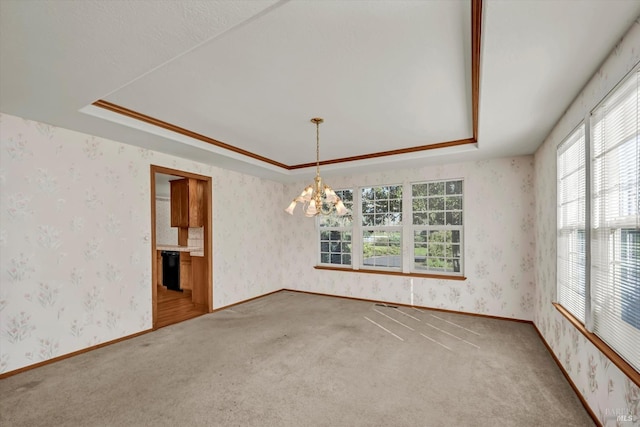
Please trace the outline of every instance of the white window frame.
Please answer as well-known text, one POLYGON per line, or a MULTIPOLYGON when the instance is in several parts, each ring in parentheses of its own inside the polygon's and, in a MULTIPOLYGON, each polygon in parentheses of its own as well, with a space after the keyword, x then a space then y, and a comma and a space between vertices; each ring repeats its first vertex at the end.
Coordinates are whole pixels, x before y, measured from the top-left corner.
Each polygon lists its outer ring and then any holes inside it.
MULTIPOLYGON (((407 214, 404 194, 406 191, 406 186, 402 183, 398 184, 386 184, 380 185, 362 186, 358 188, 359 204, 358 218, 359 230, 358 238, 360 246, 359 251, 360 265, 360 269, 387 271, 399 272, 403 271, 404 254, 405 252, 404 247, 406 239, 404 237, 403 232, 407 214), (399 212, 401 219, 397 225, 364 225, 363 202, 362 194, 363 190, 371 188, 399 187, 402 191, 402 197, 400 198, 401 208, 399 212), (373 265, 365 264, 366 259, 364 255, 365 241, 364 232, 368 232, 390 233, 399 233, 400 237, 400 241, 399 245, 400 253, 396 256, 399 256, 399 266, 393 267, 378 265, 373 265)), ((395 213, 388 210, 387 213, 395 213)))
MULTIPOLYGON (((409 205, 410 215, 406 222, 411 226, 409 252, 411 256, 409 267, 409 271, 413 273, 452 276, 464 276, 464 246, 465 200, 464 196, 465 192, 465 180, 461 178, 444 179, 423 181, 409 183, 410 204, 409 205), (432 231, 459 231, 459 242, 450 243, 452 245, 457 244, 459 247, 459 271, 444 271, 435 269, 421 268, 417 268, 415 261, 417 256, 415 252, 415 233, 419 231, 425 231, 428 233, 432 231), (445 225, 414 224, 414 203, 413 189, 414 185, 429 184, 437 184, 442 183, 445 187, 444 193, 442 196, 444 205, 442 211, 444 217, 443 221, 445 225), (448 211, 446 206, 446 184, 450 182, 459 182, 462 186, 460 194, 456 193, 455 196, 460 196, 462 200, 461 210, 460 208, 461 224, 457 225, 447 224, 446 215, 448 211)), ((430 199, 436 197, 436 195, 429 195, 425 198, 430 199)), ((428 257, 428 242, 427 244, 427 259, 428 257)), ((444 258, 454 259, 454 256, 444 258)))
POLYGON ((414 182, 405 181, 399 184, 366 185, 353 188, 344 188, 336 191, 353 190, 353 203, 350 209, 352 220, 350 226, 338 227, 328 227, 322 226, 322 218, 318 217, 316 221, 316 226, 318 239, 316 248, 317 254, 317 268, 342 269, 349 271, 365 270, 363 272, 374 272, 422 277, 447 278, 454 280, 464 280, 464 265, 465 248, 464 225, 466 221, 465 204, 465 178, 450 178, 444 179, 414 182), (462 181, 462 224, 453 226, 435 226, 413 225, 413 201, 412 192, 414 184, 446 182, 462 181), (423 229, 432 230, 456 230, 460 232, 460 271, 456 272, 422 269, 415 268, 414 231, 423 229), (401 207, 401 221, 395 225, 363 225, 363 219, 362 191, 367 188, 398 187, 402 188, 401 207), (397 266, 379 266, 365 264, 364 253, 364 233, 370 231, 383 233, 388 232, 395 232, 400 234, 400 250, 397 266), (351 232, 351 265, 337 264, 322 262, 322 231, 330 231, 351 232))
POLYGON ((557 248, 556 259, 557 269, 556 300, 561 304, 574 316, 583 323, 587 323, 590 312, 588 294, 589 261, 588 257, 589 227, 589 208, 590 204, 589 189, 590 174, 588 121, 581 121, 558 146, 556 156, 557 165, 567 152, 575 146, 582 149, 584 156, 579 164, 568 174, 561 176, 559 168, 557 168, 557 231, 556 238, 557 248), (564 181, 584 169, 584 210, 572 221, 560 217, 565 213, 563 205, 580 201, 576 199, 561 200, 561 187, 564 181), (581 278, 579 272, 571 270, 563 271, 560 266, 560 260, 575 267, 581 256, 585 261, 584 269, 581 278), (584 246, 580 248, 579 235, 582 231, 584 246), (576 287, 583 281, 581 290, 576 287), (566 236, 565 240, 560 238, 566 236))
MULTIPOLYGON (((353 225, 355 221, 354 217, 355 213, 353 209, 355 202, 354 197, 356 192, 351 188, 346 188, 342 189, 334 190, 342 200, 348 210, 348 215, 352 216, 349 224, 337 226, 334 225, 328 226, 323 225, 323 222, 326 218, 318 216, 317 224, 318 240, 317 253, 317 261, 319 265, 338 268, 351 269, 354 264, 354 229, 353 225), (323 262, 323 256, 322 245, 326 240, 321 239, 323 232, 340 232, 342 238, 342 233, 351 233, 350 250, 350 263, 348 264, 328 262, 323 262), (343 192, 351 190, 352 196, 352 201, 350 202, 343 197, 343 192)), ((345 254, 344 252, 340 251, 342 261, 345 254)), ((340 243, 341 245, 346 244, 341 238, 340 243)), ((331 248, 329 248, 329 256, 331 256, 331 248)), ((329 246, 332 243, 328 242, 329 246)), ((334 213, 329 216, 335 215, 334 213)))
MULTIPOLYGON (((632 207, 628 213, 615 211, 620 208, 620 185, 623 175, 621 171, 637 171, 640 160, 640 149, 637 144, 640 139, 638 132, 638 118, 618 116, 613 108, 623 105, 628 109, 625 114, 638 114, 638 97, 640 77, 640 66, 636 65, 632 71, 596 106, 585 119, 584 130, 585 134, 584 145, 586 156, 585 185, 586 189, 585 224, 587 244, 585 248, 585 272, 584 319, 580 319, 560 301, 562 312, 584 325, 581 330, 600 350, 610 352, 612 360, 625 371, 640 369, 640 329, 623 318, 623 296, 620 271, 621 267, 621 238, 622 230, 640 231, 638 199, 626 206, 632 207), (635 88, 630 89, 637 97, 628 104, 616 104, 622 94, 620 90, 630 83, 629 79, 635 80, 635 88), (632 154, 621 153, 613 154, 625 144, 631 144, 632 154), (603 143, 601 131, 603 124, 613 139, 603 143), (623 129, 624 133, 616 133, 623 129), (603 148, 599 143, 606 144, 603 148)), ((562 251, 568 248, 558 246, 557 261, 558 271, 562 251)), ((638 192, 638 176, 628 182, 638 192)), ((625 286, 634 294, 633 280, 625 286)), ((558 274, 557 289, 560 294, 560 274, 558 274)), ((631 311, 631 319, 638 320, 635 313, 631 311)), ((560 224, 560 209, 558 209, 558 224, 560 224)), ((557 158, 562 154, 559 148, 557 158)), ((562 299, 557 295, 556 300, 562 299)))

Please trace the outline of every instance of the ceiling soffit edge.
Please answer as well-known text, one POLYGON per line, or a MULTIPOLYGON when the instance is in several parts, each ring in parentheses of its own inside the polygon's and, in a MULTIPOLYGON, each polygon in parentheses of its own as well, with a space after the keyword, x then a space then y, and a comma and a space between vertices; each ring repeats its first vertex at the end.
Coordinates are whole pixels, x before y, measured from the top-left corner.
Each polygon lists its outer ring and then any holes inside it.
MULTIPOLYGON (((460 146, 468 144, 476 144, 478 136, 479 98, 481 38, 483 0, 471 0, 471 46, 472 50, 471 67, 471 87, 472 127, 473 136, 466 138, 393 150, 377 152, 354 156, 320 161, 319 165, 329 165, 397 155, 460 146)), ((90 105, 124 116, 207 143, 212 145, 289 171, 317 166, 315 162, 292 165, 288 165, 201 134, 127 108, 104 100, 100 99, 90 105)))

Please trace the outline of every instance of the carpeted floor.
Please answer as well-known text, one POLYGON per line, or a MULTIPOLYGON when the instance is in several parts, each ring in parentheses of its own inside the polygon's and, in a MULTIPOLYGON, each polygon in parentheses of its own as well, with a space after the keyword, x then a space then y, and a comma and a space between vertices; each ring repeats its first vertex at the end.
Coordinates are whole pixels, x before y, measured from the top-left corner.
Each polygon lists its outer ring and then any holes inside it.
POLYGON ((0 380, 0 426, 445 426, 586 426, 594 424, 530 324, 402 307, 381 306, 367 302, 284 291, 20 374, 0 380))

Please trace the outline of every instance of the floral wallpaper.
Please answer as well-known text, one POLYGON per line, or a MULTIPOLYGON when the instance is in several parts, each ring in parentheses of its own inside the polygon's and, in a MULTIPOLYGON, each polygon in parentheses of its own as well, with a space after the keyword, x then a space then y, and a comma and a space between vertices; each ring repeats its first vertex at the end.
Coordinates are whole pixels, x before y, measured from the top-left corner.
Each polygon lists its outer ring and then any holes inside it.
MULTIPOLYGON (((298 212, 287 222, 285 271, 290 272, 283 277, 285 288, 407 304, 430 307, 528 320, 532 320, 535 294, 534 279, 534 223, 533 156, 525 156, 476 162, 433 166, 410 170, 400 170, 341 177, 324 177, 334 189, 353 188, 369 185, 380 185, 443 179, 464 179, 465 281, 447 280, 320 270, 310 269, 316 262, 316 246, 308 244, 315 232, 315 223, 298 212)), ((289 200, 306 186, 307 182, 299 182, 284 188, 289 200)))
POLYGON ((555 151, 558 144, 603 96, 640 60, 640 24, 637 20, 597 73, 572 104, 534 156, 526 156, 348 176, 324 177, 336 189, 369 185, 458 178, 465 179, 465 281, 427 279, 316 270, 315 222, 300 215, 288 216, 281 211, 308 182, 298 182, 286 185, 0 113, 0 372, 6 372, 151 328, 151 251, 149 167, 154 164, 213 177, 213 296, 215 309, 283 288, 371 299, 522 319, 533 321, 603 425, 615 426, 619 415, 632 417, 631 425, 640 425, 640 390, 550 305, 555 300, 555 175, 555 151))
POLYGON ((556 147, 589 113, 596 105, 640 60, 640 22, 636 21, 625 36, 617 45, 608 58, 571 105, 535 154, 535 192, 536 196, 535 225, 536 241, 535 270, 536 282, 534 322, 601 423, 606 426, 640 426, 640 389, 563 317, 552 305, 556 296, 556 147))
POLYGON ((150 185, 149 166, 154 164, 213 177, 213 285, 214 309, 280 289, 282 272, 273 260, 281 257, 281 230, 283 218, 280 204, 271 201, 271 194, 282 194, 282 184, 261 179, 9 115, 0 114, 0 372, 6 372, 151 328, 152 317, 150 185))

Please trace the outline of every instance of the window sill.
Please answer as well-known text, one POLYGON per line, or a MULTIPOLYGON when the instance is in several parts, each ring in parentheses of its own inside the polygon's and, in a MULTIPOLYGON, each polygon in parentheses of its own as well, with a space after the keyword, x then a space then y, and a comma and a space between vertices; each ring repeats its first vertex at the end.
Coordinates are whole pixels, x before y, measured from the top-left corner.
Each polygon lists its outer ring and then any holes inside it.
POLYGON ((640 386, 640 374, 610 347, 595 334, 587 330, 583 324, 560 304, 558 303, 552 303, 559 312, 580 332, 617 367, 638 386, 640 386))
POLYGON ((353 273, 377 274, 398 276, 413 277, 437 279, 451 280, 462 281, 466 280, 466 277, 462 276, 440 275, 436 274, 414 273, 407 273, 395 271, 391 271, 367 269, 362 269, 354 270, 356 269, 347 268, 323 266, 316 266, 313 268, 320 270, 325 270, 346 272, 353 273))

